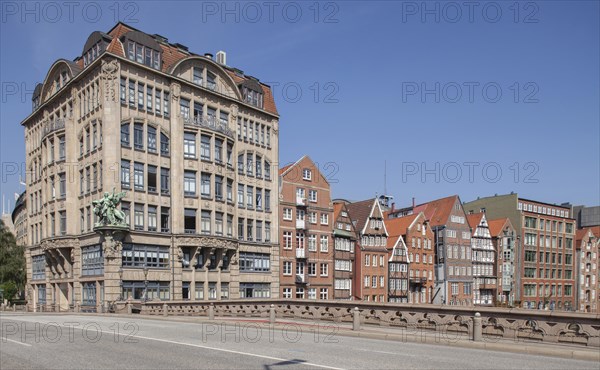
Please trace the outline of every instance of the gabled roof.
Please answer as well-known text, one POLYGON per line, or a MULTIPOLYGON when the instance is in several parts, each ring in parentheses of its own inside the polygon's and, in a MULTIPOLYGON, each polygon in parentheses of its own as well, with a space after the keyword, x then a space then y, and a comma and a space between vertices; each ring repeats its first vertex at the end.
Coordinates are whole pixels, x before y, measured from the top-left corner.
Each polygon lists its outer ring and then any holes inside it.
POLYGON ((576 247, 579 248, 581 247, 581 241, 586 237, 588 232, 590 232, 596 239, 600 238, 600 226, 596 226, 592 227, 589 227, 576 230, 576 237, 575 235, 576 243, 576 247))
POLYGON ((505 217, 506 218, 501 218, 492 220, 488 220, 488 225, 490 234, 492 237, 496 237, 500 235, 504 230, 507 224, 512 226, 510 219, 505 217))
MULTIPOLYGON (((308 155, 304 155, 294 163, 289 165, 285 166, 279 170, 279 176, 284 177, 290 170, 304 162, 303 168, 311 169, 313 178, 316 180, 316 176, 319 176, 321 181, 329 186, 329 182, 327 179, 320 171, 318 167, 312 159, 308 155)), ((294 182, 302 179, 295 178, 291 181, 294 182)), ((297 172, 296 174, 301 174, 301 172, 297 172)))
POLYGON ((447 197, 443 198, 426 203, 421 204, 415 207, 414 210, 415 213, 419 212, 423 212, 426 218, 430 223, 431 227, 437 226, 441 226, 446 224, 451 213, 454 205, 459 199, 458 195, 454 195, 447 197))
POLYGON ((414 214, 402 217, 390 219, 387 219, 384 221, 389 234, 389 238, 396 237, 402 235, 406 235, 408 229, 420 215, 422 213, 414 214))
MULTIPOLYGON (((334 208, 333 218, 334 222, 334 233, 337 228, 335 224, 340 216, 341 212, 344 210, 349 213, 347 218, 352 221, 351 216, 347 208, 345 203, 340 203, 338 202, 333 204, 334 208)), ((352 222, 350 222, 351 229, 350 233, 356 238, 356 229, 352 223, 352 222)))
POLYGON ((372 209, 373 203, 376 199, 374 198, 369 199, 352 203, 348 203, 347 206, 351 220, 355 223, 355 228, 358 230, 362 230, 366 224, 372 209))
POLYGON ((473 231, 477 228, 484 216, 484 213, 480 212, 479 213, 469 214, 467 214, 467 219, 468 223, 473 230, 473 231))

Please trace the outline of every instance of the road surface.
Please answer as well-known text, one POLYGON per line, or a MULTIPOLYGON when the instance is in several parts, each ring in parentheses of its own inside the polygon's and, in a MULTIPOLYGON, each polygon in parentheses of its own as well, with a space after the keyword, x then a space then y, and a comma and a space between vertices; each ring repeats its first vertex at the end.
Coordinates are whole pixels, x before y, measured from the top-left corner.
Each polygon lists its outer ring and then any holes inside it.
POLYGON ((265 324, 248 322, 219 324, 165 320, 139 317, 122 317, 87 315, 1 314, 0 319, 0 369, 7 369, 150 369, 163 368, 248 369, 396 369, 400 368, 431 369, 598 369, 598 363, 585 361, 532 355, 498 352, 438 345, 390 341, 336 335, 334 328, 322 326, 316 332, 313 328, 291 324, 283 330, 271 329, 265 324))

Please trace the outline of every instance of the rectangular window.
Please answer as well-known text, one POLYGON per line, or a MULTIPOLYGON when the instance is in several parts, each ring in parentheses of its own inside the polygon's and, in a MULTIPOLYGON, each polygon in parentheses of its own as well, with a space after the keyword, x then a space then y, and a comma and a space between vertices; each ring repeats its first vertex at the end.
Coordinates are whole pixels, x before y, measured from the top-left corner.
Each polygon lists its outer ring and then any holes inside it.
POLYGON ((143 84, 142 83, 138 83, 138 108, 140 109, 144 109, 144 103, 145 105, 144 96, 145 89, 143 84))
POLYGON ((165 91, 163 94, 163 114, 165 117, 169 117, 169 106, 170 102, 169 101, 170 94, 169 93, 165 91))
POLYGON ((148 231, 157 231, 157 207, 148 205, 148 231))
POLYGON ((201 195, 204 197, 210 197, 211 195, 211 174, 202 172, 201 175, 201 195))
POLYGON ((201 135, 201 159, 204 160, 211 160, 210 146, 211 144, 211 137, 206 135, 201 135))
MULTIPOLYGON (((239 266, 240 272, 266 272, 270 271, 270 255, 262 253, 257 253, 239 252, 239 266)), ((286 273, 291 275, 291 262, 288 263, 290 264, 286 267, 284 262, 284 274, 286 274, 285 269, 289 267, 289 273, 286 273)))
POLYGON ((148 165, 147 177, 148 187, 148 191, 151 192, 156 192, 157 190, 157 168, 156 166, 148 165))
POLYGON ((134 125, 134 148, 137 149, 143 150, 144 148, 143 133, 143 125, 138 123, 137 123, 135 124, 134 125))
POLYGON ((123 267, 144 267, 165 268, 169 267, 169 246, 148 245, 140 244, 123 243, 122 255, 123 267))
POLYGON ((323 252, 328 252, 328 236, 326 235, 321 235, 320 238, 320 251, 323 252))
POLYGON ((144 164, 142 163, 135 162, 134 165, 134 184, 135 190, 138 190, 143 191, 144 189, 144 164))
POLYGON ((203 84, 203 69, 198 67, 193 67, 193 82, 198 85, 202 86, 203 84))
POLYGON ((189 119, 190 117, 190 101, 187 99, 180 98, 180 112, 181 116, 185 119, 189 119))
POLYGON ((131 107, 135 107, 135 85, 136 85, 135 81, 129 80, 129 106, 131 107))
POLYGON ((209 211, 203 211, 205 210, 201 211, 201 230, 202 234, 210 234, 211 232, 211 212, 209 211))
POLYGON ((189 196, 195 196, 196 194, 196 173, 193 171, 185 171, 184 174, 184 195, 189 196))
POLYGON ((196 158, 196 137, 194 133, 190 133, 186 132, 185 134, 184 132, 184 157, 187 158, 196 158))
POLYGON ((161 228, 161 232, 166 233, 170 231, 170 209, 167 207, 161 207, 161 218, 160 222, 161 228))
POLYGON ((155 153, 157 152, 157 141, 156 128, 149 126, 147 128, 148 149, 148 151, 155 153))
POLYGON ((185 233, 188 234, 195 234, 196 232, 196 210, 194 209, 184 209, 184 225, 185 233))
MULTIPOLYGON (((122 125, 121 126, 121 145, 127 147, 131 146, 130 145, 130 125, 128 124, 124 124, 122 125)), ((81 149, 83 146, 83 142, 80 142, 81 149)), ((82 150, 80 150, 80 154, 82 154, 82 150)))
POLYGON ((135 204, 134 209, 134 222, 135 230, 144 230, 144 205, 142 204, 135 204))
POLYGON ((165 195, 169 195, 170 193, 170 170, 167 168, 161 168, 161 177, 160 181, 161 187, 161 194, 165 195))

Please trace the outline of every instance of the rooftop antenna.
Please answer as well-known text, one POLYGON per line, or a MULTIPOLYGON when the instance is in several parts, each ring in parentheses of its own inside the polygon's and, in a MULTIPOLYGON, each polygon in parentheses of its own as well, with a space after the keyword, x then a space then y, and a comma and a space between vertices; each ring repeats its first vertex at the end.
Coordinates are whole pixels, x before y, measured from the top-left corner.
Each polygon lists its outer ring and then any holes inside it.
POLYGON ((387 162, 388 161, 384 160, 384 195, 387 195, 387 162))

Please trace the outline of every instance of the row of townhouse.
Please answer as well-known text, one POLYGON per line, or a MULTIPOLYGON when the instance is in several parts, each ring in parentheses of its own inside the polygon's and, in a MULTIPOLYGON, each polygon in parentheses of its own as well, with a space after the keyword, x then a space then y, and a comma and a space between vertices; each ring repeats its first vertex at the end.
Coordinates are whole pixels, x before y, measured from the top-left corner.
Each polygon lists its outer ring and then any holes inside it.
POLYGON ((329 183, 308 156, 280 170, 280 219, 281 267, 280 284, 282 297, 302 299, 351 299, 379 302, 429 303, 451 305, 502 305, 536 309, 598 311, 598 248, 599 227, 577 230, 570 206, 559 206, 521 198, 514 194, 484 198, 465 203, 456 195, 397 209, 389 197, 383 196, 356 202, 332 198, 329 183))
POLYGON ((147 33, 120 22, 109 30, 92 32, 74 59, 58 59, 32 93, 32 111, 23 121, 27 176, 25 192, 19 198, 12 215, 19 244, 24 246, 27 268, 27 299, 33 305, 65 310, 81 304, 91 311, 118 300, 223 300, 233 298, 341 299, 462 305, 499 303, 534 308, 598 311, 598 229, 586 229, 576 233, 576 223, 591 228, 600 208, 560 206, 519 198, 516 194, 484 198, 463 204, 457 195, 398 209, 385 196, 356 202, 332 198, 330 183, 307 156, 279 170, 279 115, 270 86, 228 64, 225 52, 197 54, 161 35, 147 33), (119 206, 124 219, 117 244, 102 236, 93 202, 112 193, 124 193, 119 206))

